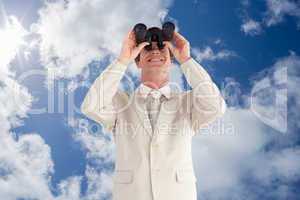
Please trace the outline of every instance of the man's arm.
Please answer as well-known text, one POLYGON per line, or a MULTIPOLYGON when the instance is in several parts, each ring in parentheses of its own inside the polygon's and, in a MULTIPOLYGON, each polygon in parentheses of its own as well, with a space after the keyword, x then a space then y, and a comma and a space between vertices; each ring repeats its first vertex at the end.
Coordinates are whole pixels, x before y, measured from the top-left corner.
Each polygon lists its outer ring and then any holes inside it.
POLYGON ((222 97, 219 90, 210 77, 206 70, 190 56, 190 44, 179 32, 174 32, 174 36, 172 42, 164 42, 168 47, 175 57, 180 64, 182 70, 188 82, 192 89, 188 94, 190 106, 191 113, 190 117, 193 129, 196 133, 203 125, 207 125, 213 121, 218 117, 223 115, 226 109, 226 105, 225 101, 222 97))
POLYGON ((128 97, 126 93, 118 90, 119 84, 127 68, 127 66, 131 61, 135 59, 140 52, 145 46, 149 44, 148 42, 144 42, 136 46, 134 31, 131 29, 125 37, 123 41, 121 52, 118 58, 105 69, 96 79, 89 90, 81 106, 81 112, 97 122, 102 124, 106 130, 110 132, 114 129, 116 122, 117 118, 116 101, 124 98, 122 97, 128 97))
POLYGON ((91 86, 86 95, 81 106, 81 112, 90 118, 97 122, 102 124, 106 130, 110 132, 113 130, 116 120, 117 113, 114 103, 117 98, 120 98, 120 95, 125 95, 125 93, 118 90, 119 84, 127 68, 127 66, 116 59, 116 60, 109 65, 96 79, 91 86))
POLYGON ((188 82, 192 89, 189 93, 189 97, 190 109, 190 117, 192 125, 193 130, 194 130, 196 134, 203 125, 207 125, 212 122, 216 119, 224 114, 226 110, 226 103, 221 94, 217 86, 212 80, 210 76, 202 66, 192 58, 191 58, 184 62, 180 65, 183 72, 188 82))

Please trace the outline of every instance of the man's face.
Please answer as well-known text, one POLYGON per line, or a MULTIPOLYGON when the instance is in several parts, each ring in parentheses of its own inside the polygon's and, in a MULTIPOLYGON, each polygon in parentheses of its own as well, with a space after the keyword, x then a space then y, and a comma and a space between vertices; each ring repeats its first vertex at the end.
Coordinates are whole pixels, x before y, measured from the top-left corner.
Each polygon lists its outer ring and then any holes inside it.
POLYGON ((170 66, 171 62, 170 53, 168 48, 165 44, 165 47, 162 49, 160 51, 157 45, 157 42, 152 42, 152 50, 148 51, 144 48, 140 53, 140 59, 138 63, 137 64, 139 68, 149 69, 152 68, 165 68, 170 66))

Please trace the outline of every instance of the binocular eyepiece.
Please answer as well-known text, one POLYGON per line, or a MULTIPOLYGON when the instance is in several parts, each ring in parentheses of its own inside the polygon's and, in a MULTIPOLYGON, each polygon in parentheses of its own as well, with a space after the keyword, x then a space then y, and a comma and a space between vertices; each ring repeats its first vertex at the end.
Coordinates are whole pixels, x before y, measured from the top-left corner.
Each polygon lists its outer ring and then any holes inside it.
POLYGON ((175 29, 175 25, 171 22, 166 22, 162 25, 162 29, 161 29, 157 27, 152 27, 148 29, 146 25, 142 23, 139 23, 135 25, 133 29, 135 34, 136 44, 136 46, 143 42, 149 42, 150 44, 145 46, 145 49, 148 51, 152 50, 152 42, 157 42, 157 45, 160 50, 164 48, 163 40, 164 41, 171 41, 173 38, 173 34, 175 29))

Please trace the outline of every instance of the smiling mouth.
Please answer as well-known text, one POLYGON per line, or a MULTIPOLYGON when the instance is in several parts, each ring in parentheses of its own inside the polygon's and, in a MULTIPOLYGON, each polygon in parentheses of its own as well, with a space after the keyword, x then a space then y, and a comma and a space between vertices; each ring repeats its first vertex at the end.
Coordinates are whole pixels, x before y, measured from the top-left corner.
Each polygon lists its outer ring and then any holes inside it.
POLYGON ((162 62, 165 60, 162 58, 150 58, 146 61, 153 63, 158 62, 162 62))

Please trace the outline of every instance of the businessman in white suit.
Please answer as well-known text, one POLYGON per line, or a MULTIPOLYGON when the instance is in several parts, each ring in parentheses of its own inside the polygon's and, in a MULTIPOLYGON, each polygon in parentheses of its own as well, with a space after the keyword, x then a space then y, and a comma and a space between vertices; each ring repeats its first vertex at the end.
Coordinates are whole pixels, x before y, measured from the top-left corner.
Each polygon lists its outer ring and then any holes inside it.
POLYGON ((173 42, 165 42, 165 47, 160 50, 157 46, 156 42, 152 42, 153 49, 148 51, 144 47, 150 43, 145 42, 136 47, 134 32, 130 31, 124 39, 121 53, 96 79, 89 90, 81 106, 81 112, 91 119, 101 124, 107 131, 112 133, 116 147, 116 154, 115 169, 113 177, 113 200, 197 200, 196 186, 197 182, 193 166, 191 150, 191 139, 202 128, 223 115, 226 109, 226 104, 218 88, 204 68, 190 56, 190 44, 180 33, 174 32, 173 42), (118 87, 129 63, 134 60, 141 71, 141 85, 130 94, 119 89, 118 87), (192 89, 184 92, 171 90, 170 73, 173 57, 177 60, 183 73, 192 89))

